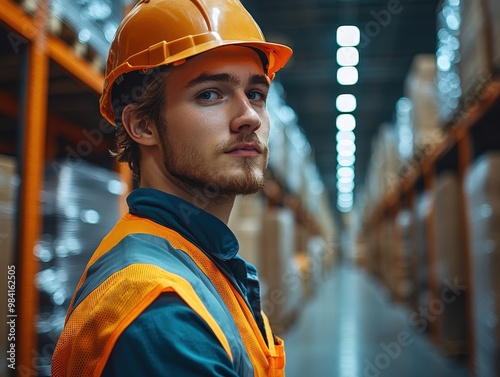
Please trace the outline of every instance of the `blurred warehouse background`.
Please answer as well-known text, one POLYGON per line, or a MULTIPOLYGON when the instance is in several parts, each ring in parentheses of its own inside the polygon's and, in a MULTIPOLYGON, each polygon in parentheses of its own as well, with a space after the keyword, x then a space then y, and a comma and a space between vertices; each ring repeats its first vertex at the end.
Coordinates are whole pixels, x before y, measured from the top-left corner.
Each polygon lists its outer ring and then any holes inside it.
MULTIPOLYGON (((291 61, 274 80, 268 104, 272 127, 269 143, 271 152, 267 183, 261 194, 237 199, 229 225, 240 241, 241 255, 258 267, 263 283, 263 304, 277 332, 287 341, 289 377, 465 376, 500 377, 500 125, 500 0, 244 0, 244 4, 258 22, 268 40, 288 44, 295 50, 291 61)), ((121 18, 134 0, 0 0, 0 313, 7 323, 12 296, 7 280, 15 265, 16 371, 12 370, 6 357, 0 358, 0 376, 49 376, 51 358, 74 289, 90 255, 124 210, 124 198, 133 186, 129 172, 108 155, 113 143, 113 129, 100 115, 98 105, 107 50, 121 18)), ((6 324, 0 327, 0 354, 8 355, 10 329, 6 324)))

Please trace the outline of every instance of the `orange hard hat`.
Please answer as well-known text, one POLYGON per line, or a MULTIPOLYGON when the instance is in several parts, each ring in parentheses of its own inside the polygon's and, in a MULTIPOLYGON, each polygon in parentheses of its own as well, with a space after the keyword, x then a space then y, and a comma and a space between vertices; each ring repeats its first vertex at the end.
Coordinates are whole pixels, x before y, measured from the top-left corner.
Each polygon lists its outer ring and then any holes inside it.
POLYGON ((114 125, 114 114, 111 96, 111 90, 115 82, 121 75, 132 71, 145 70, 174 63, 181 64, 187 58, 218 47, 228 45, 239 45, 251 47, 265 54, 267 61, 266 73, 272 81, 276 72, 284 66, 292 54, 292 50, 284 45, 266 42, 258 25, 239 0, 140 0, 136 6, 125 16, 118 29, 112 42, 108 56, 103 91, 100 101, 101 114, 114 125))

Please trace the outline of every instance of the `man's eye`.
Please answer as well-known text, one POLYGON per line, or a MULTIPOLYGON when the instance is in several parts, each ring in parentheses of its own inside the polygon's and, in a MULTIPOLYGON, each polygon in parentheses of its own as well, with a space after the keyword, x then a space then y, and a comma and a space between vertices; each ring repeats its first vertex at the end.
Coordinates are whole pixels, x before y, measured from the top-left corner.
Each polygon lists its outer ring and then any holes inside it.
POLYGON ((262 92, 258 91, 253 91, 248 93, 248 97, 250 100, 259 101, 264 100, 265 98, 264 94, 262 92))
POLYGON ((217 99, 219 96, 217 92, 209 90, 203 92, 198 95, 198 98, 204 101, 208 101, 217 99))

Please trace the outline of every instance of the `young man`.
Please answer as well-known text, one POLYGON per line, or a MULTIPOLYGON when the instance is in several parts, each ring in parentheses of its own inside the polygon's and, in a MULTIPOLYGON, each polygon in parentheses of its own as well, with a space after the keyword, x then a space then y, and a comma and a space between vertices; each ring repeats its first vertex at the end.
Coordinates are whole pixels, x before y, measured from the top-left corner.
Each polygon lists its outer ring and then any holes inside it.
POLYGON ((270 125, 266 107, 266 98, 274 73, 284 66, 292 53, 288 47, 266 42, 254 20, 237 0, 141 0, 122 22, 111 45, 101 103, 101 113, 117 127, 118 159, 128 162, 140 186, 128 196, 129 211, 102 242, 89 262, 69 307, 65 327, 56 348, 52 364, 53 376, 284 376, 284 343, 274 335, 260 306, 259 284, 256 269, 238 256, 238 242, 226 225, 236 195, 256 193, 262 186, 268 157, 267 143, 270 125))

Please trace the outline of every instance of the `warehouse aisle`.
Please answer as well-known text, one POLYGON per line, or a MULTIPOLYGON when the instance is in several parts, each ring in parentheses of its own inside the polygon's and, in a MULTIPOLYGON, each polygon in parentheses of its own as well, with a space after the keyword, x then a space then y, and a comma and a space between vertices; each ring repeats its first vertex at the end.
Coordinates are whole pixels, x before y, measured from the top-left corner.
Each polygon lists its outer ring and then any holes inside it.
POLYGON ((378 282, 364 272, 350 265, 343 264, 334 269, 312 299, 308 302, 294 327, 283 335, 287 349, 287 377, 453 377, 468 377, 467 370, 438 355, 426 337, 418 333, 416 328, 409 324, 410 311, 394 304, 378 282))

